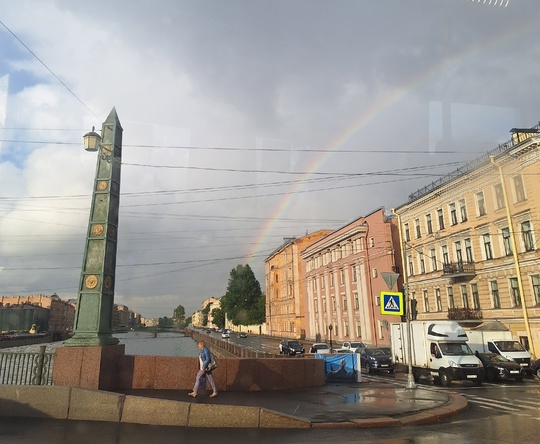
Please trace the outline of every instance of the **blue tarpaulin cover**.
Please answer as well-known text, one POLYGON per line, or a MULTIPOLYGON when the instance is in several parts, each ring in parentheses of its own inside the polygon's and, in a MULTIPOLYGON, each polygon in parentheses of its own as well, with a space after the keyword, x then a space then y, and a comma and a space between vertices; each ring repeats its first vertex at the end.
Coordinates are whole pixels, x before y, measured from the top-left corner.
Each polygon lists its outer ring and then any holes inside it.
POLYGON ((325 372, 327 381, 356 381, 358 368, 357 367, 357 357, 355 353, 351 353, 349 354, 338 354, 334 355, 320 354, 315 354, 315 358, 321 358, 325 360, 325 372))

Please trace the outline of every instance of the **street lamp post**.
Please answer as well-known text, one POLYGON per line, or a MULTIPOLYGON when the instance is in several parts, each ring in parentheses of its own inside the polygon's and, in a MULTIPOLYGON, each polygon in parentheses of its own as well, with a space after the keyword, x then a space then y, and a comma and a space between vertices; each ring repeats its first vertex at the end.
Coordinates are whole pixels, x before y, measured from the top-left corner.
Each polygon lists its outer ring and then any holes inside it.
POLYGON ((119 205, 122 141, 122 128, 114 107, 102 126, 102 138, 93 130, 84 136, 85 150, 98 152, 96 171, 86 241, 81 272, 77 305, 74 324, 74 336, 64 343, 68 346, 101 346, 118 344, 118 340, 112 336, 112 318, 113 314, 119 205))
POLYGON ((328 327, 329 331, 330 353, 334 352, 333 351, 332 338, 332 334, 333 326, 330 324, 328 327))

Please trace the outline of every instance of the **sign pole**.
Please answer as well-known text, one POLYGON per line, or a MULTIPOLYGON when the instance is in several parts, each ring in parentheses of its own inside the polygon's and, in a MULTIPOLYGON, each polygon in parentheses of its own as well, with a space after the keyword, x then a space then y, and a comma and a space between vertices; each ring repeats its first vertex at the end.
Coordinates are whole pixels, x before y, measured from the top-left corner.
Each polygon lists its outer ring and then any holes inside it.
POLYGON ((415 389, 416 385, 414 381, 412 366, 412 343, 411 326, 410 322, 411 318, 411 310, 408 292, 408 280, 407 269, 405 260, 406 256, 406 243, 403 239, 401 221, 401 217, 392 211, 397 216, 398 222, 398 230, 401 248, 401 254, 404 285, 403 296, 404 304, 407 308, 406 315, 407 347, 408 365, 407 383, 406 388, 411 389, 415 389))

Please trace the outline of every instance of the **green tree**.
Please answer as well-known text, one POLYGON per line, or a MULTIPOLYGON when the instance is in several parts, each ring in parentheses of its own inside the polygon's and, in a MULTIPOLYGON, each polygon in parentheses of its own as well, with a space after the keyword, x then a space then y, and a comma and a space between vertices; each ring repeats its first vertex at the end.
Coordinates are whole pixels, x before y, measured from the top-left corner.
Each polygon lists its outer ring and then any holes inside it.
POLYGON ((202 312, 202 325, 205 326, 208 324, 208 316, 210 309, 210 303, 208 303, 203 309, 201 312, 202 312))
POLYGON ((211 313, 212 317, 212 321, 215 326, 219 328, 224 328, 225 326, 225 313, 222 309, 216 308, 214 308, 211 313))
POLYGON ((231 271, 226 294, 221 299, 221 306, 227 317, 234 325, 248 325, 263 323, 265 318, 264 301, 264 297, 261 291, 261 287, 249 265, 239 265, 231 271))
POLYGON ((185 313, 185 309, 182 305, 178 305, 178 306, 174 311, 173 318, 172 318, 174 326, 175 327, 180 329, 185 327, 186 325, 185 313))

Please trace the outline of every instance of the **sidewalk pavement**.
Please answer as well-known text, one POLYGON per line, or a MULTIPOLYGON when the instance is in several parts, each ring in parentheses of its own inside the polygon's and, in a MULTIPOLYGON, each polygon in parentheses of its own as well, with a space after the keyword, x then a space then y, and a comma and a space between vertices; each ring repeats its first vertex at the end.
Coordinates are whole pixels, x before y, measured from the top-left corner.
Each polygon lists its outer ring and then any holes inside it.
POLYGON ((364 377, 361 382, 339 383, 328 383, 321 387, 283 391, 219 392, 218 397, 210 398, 211 390, 201 390, 196 398, 188 396, 189 390, 133 390, 117 392, 110 392, 66 386, 26 386, 0 385, 0 417, 27 417, 82 421, 97 421, 160 426, 177 426, 192 429, 202 428, 273 429, 370 428, 429 424, 446 419, 469 408, 465 397, 449 391, 443 391, 427 386, 407 387, 402 375, 396 373, 396 377, 364 377))
MULTIPOLYGON (((465 397, 449 391, 440 391, 420 385, 415 388, 406 388, 404 383, 394 379, 385 380, 373 379, 355 383, 328 383, 321 387, 306 389, 281 391, 277 392, 271 391, 237 392, 221 391, 216 398, 210 398, 211 390, 201 391, 195 399, 187 395, 189 391, 167 390, 137 390, 121 391, 127 395, 187 402, 198 406, 207 405, 256 407, 281 414, 285 417, 297 419, 309 428, 370 427, 396 427, 410 425, 422 425, 442 421, 468 409, 468 404, 465 397)), ((206 423, 206 427, 224 427, 216 417, 217 424, 206 423)), ((294 420, 290 426, 298 427, 294 420)), ((289 423, 283 421, 284 427, 289 423)))

